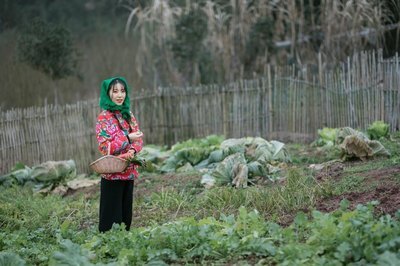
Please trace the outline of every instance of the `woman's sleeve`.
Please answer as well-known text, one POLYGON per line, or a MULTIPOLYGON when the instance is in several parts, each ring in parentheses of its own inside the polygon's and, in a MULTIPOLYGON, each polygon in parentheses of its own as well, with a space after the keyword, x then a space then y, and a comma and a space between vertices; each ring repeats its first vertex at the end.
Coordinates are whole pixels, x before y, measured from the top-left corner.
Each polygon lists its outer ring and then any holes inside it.
MULTIPOLYGON (((134 140, 131 144, 131 148, 133 148, 137 154, 138 153, 142 150, 143 145, 143 141, 142 138, 141 138, 134 140)), ((135 132, 139 130, 139 125, 135 117, 131 114, 131 120, 132 128, 133 132, 135 132)))
POLYGON ((130 145, 128 141, 127 137, 123 131, 119 127, 117 123, 113 117, 103 113, 99 115, 96 124, 96 136, 99 146, 100 152, 104 155, 108 155, 108 150, 110 147, 110 155, 117 155, 124 151, 130 145))

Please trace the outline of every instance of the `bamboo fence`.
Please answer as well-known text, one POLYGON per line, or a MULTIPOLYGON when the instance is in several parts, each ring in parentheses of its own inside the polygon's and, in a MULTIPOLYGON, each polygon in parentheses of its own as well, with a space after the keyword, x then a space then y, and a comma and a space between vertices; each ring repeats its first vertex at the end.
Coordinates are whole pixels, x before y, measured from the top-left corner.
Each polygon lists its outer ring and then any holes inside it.
MULTIPOLYGON (((339 66, 331 69, 320 62, 318 66, 306 66, 266 67, 266 74, 263 78, 251 80, 241 80, 230 84, 179 88, 171 87, 158 89, 154 91, 144 90, 136 91, 131 103, 132 109, 145 135, 145 143, 150 144, 169 145, 191 138, 217 134, 229 137, 259 136, 269 140, 294 141, 309 142, 317 137, 317 130, 326 127, 340 127, 347 126, 365 130, 373 121, 380 120, 390 124, 391 131, 400 130, 400 63, 398 55, 388 60, 384 60, 380 51, 377 52, 363 52, 355 55, 339 66)), ((98 99, 64 106, 49 106, 7 110, 0 112, 0 153, 1 157, 0 174, 7 173, 18 161, 30 166, 46 161, 74 159, 80 172, 87 172, 89 163, 100 156, 94 134, 95 121, 99 112, 98 99)))

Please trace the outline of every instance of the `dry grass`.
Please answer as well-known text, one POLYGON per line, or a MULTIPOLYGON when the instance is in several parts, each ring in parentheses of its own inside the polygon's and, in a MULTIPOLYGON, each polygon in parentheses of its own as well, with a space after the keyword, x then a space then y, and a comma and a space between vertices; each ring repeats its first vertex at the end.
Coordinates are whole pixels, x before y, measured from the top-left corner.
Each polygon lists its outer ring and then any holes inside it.
POLYGON ((134 4, 138 1, 128 0, 120 0, 118 4, 126 7, 130 14, 126 22, 125 34, 126 38, 98 33, 82 36, 75 36, 75 42, 82 55, 80 65, 83 81, 75 77, 62 80, 56 84, 42 73, 15 61, 16 32, 3 32, 0 38, 0 55, 2 62, 0 69, 0 81, 2 85, 0 96, 4 100, 0 108, 23 107, 54 102, 54 86, 62 90, 60 104, 75 102, 79 100, 92 99, 98 96, 99 85, 102 79, 114 75, 122 75, 127 77, 128 81, 134 89, 187 84, 196 85, 199 79, 187 80, 178 70, 172 53, 168 46, 168 41, 176 35, 175 26, 181 16, 196 8, 200 9, 206 17, 208 32, 202 44, 210 54, 211 64, 220 82, 224 83, 260 75, 265 75, 268 64, 285 64, 289 62, 296 62, 300 64, 317 62, 319 50, 321 62, 338 62, 357 51, 372 47, 377 48, 381 47, 382 27, 383 22, 398 22, 399 5, 393 0, 391 11, 378 0, 348 0, 342 1, 322 0, 320 8, 307 8, 307 4, 312 5, 315 1, 298 0, 254 1, 239 0, 225 1, 225 6, 220 6, 221 1, 205 1, 200 6, 199 1, 187 0, 183 6, 175 6, 172 1, 153 0, 144 7, 134 4), (250 69, 246 69, 244 61, 246 54, 246 46, 252 26, 261 18, 266 16, 274 19, 273 39, 275 43, 289 41, 293 44, 273 52, 267 50, 255 58, 250 69), (324 34, 318 44, 310 42, 308 37, 317 35, 318 31, 324 34), (9 88, 16 88, 11 94, 9 88), (365 35, 368 31, 376 34, 365 35))
MULTIPOLYGON (((208 21, 208 32, 203 44, 210 51, 213 63, 217 70, 220 80, 229 81, 245 78, 243 61, 246 51, 246 46, 252 26, 261 18, 266 16, 274 18, 273 40, 277 42, 289 39, 292 44, 288 50, 282 49, 276 54, 267 51, 255 59, 255 67, 254 71, 258 72, 264 68, 266 63, 276 63, 280 64, 295 60, 299 63, 317 62, 317 51, 321 52, 322 58, 331 61, 341 61, 356 51, 362 50, 370 47, 377 48, 382 47, 383 22, 389 20, 394 15, 379 0, 365 0, 359 1, 351 0, 341 1, 323 0, 318 9, 314 6, 314 1, 291 1, 287 0, 275 1, 255 1, 250 4, 247 0, 229 1, 223 6, 214 1, 204 1, 201 5, 196 1, 186 1, 186 6, 174 6, 172 1, 153 0, 146 8, 138 7, 130 7, 130 15, 126 25, 126 34, 131 29, 140 40, 138 44, 137 71, 143 75, 143 68, 149 68, 149 64, 159 64, 160 60, 165 61, 163 69, 153 67, 153 71, 167 71, 171 79, 166 82, 182 80, 174 67, 174 60, 167 48, 167 41, 175 36, 175 25, 181 15, 191 9, 200 7, 208 21), (308 38, 322 34, 319 46, 315 47, 315 42, 311 43, 308 38)), ((153 73, 155 84, 161 73, 153 73)))

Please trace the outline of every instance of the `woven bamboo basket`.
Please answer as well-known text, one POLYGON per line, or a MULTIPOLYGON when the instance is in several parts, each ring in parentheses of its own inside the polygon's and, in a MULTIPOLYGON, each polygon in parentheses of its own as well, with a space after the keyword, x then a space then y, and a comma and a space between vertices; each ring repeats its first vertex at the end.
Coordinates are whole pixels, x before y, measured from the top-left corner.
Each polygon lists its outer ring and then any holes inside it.
POLYGON ((89 165, 92 170, 97 173, 102 174, 106 174, 123 172, 126 168, 129 162, 125 160, 112 155, 107 155, 100 158, 93 162, 89 165))

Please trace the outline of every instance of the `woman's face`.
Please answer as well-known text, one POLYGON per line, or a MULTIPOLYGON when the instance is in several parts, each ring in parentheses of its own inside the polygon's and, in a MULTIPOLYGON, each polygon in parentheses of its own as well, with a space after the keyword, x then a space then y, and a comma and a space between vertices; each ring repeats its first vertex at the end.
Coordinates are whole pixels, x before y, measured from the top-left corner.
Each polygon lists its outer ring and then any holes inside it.
POLYGON ((113 85, 109 91, 109 96, 112 101, 113 102, 117 105, 122 105, 126 97, 126 91, 123 85, 119 83, 113 85))

